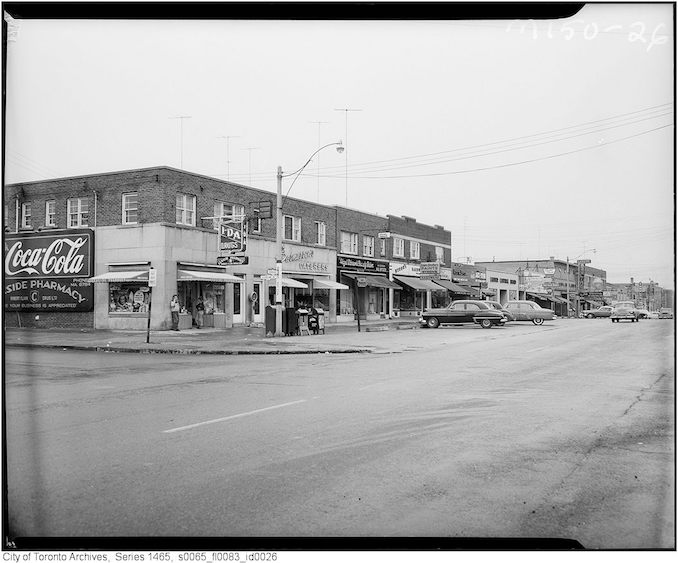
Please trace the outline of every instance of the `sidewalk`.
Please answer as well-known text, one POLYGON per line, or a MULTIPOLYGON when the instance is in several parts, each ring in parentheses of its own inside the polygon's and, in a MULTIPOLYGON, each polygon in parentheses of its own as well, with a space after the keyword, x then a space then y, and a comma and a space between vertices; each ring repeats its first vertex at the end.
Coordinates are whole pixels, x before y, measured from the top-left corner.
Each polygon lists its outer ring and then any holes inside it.
POLYGON ((263 327, 236 327, 229 329, 202 328, 179 331, 151 331, 148 344, 145 331, 118 330, 5 328, 4 333, 4 345, 16 347, 115 352, 242 355, 251 354, 296 354, 388 352, 399 347, 392 337, 393 331, 418 328, 417 320, 395 320, 361 321, 361 333, 357 329, 357 323, 335 324, 327 326, 325 334, 281 337, 266 337, 263 327))

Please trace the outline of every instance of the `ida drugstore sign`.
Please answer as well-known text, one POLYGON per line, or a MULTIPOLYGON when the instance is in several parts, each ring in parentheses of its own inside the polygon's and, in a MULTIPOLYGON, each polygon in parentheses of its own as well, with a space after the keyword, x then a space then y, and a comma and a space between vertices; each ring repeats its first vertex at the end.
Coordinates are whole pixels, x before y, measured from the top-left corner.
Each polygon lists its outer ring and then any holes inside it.
POLYGON ((7 235, 5 238, 3 259, 5 275, 3 297, 5 311, 70 311, 87 312, 93 310, 93 285, 85 280, 94 275, 94 233, 87 229, 72 229, 74 230, 53 231, 48 234, 34 233, 7 235))

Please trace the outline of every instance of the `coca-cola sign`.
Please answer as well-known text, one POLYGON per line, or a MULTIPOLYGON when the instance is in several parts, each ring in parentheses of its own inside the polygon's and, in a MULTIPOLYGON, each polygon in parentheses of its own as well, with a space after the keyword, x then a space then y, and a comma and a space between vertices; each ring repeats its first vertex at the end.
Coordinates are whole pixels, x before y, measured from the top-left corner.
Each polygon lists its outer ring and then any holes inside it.
POLYGON ((94 236, 92 231, 87 229, 75 229, 45 233, 34 233, 7 235, 4 242, 4 264, 5 280, 3 299, 6 311, 73 311, 84 312, 93 310, 93 286, 85 280, 93 275, 94 263, 94 236))

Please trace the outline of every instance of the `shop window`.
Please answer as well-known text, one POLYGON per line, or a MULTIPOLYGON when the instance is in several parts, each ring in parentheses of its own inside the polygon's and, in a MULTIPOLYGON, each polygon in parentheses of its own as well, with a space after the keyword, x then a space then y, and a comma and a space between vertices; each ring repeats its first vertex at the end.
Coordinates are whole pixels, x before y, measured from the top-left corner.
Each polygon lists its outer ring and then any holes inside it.
POLYGON ((323 309, 327 315, 329 311, 330 297, 330 289, 314 289, 313 293, 312 306, 317 309, 323 309))
POLYGON ((284 227, 284 239, 299 242, 301 241, 301 218, 286 215, 283 217, 284 227))
POLYGON ((115 284, 111 283, 109 286, 109 314, 148 313, 150 295, 148 286, 144 283, 131 283, 115 284))
POLYGON ((320 246, 326 246, 326 224, 323 222, 316 221, 315 224, 316 244, 320 246))
POLYGON ((397 237, 393 237, 393 255, 397 257, 404 257, 404 239, 397 237))
POLYGON ((138 221, 138 194, 136 193, 128 193, 122 194, 122 224, 126 225, 131 224, 136 224, 138 221))
POLYGON ((56 227, 56 200, 47 200, 45 206, 45 227, 56 227))
POLYGON ((222 283, 202 283, 202 295, 205 306, 205 314, 224 313, 225 309, 225 285, 222 283))
POLYGON ((22 203, 21 208, 21 228, 28 229, 32 228, 32 207, 30 202, 22 203))
POLYGON ((363 256, 367 256, 372 257, 374 256, 374 246, 375 238, 372 236, 363 236, 363 256))
POLYGON ((71 228, 88 226, 88 200, 85 198, 73 198, 67 200, 68 227, 71 228))
POLYGON ((351 254, 358 255, 358 234, 356 233, 347 232, 341 231, 341 252, 347 254, 351 254))
POLYGON ((420 243, 415 241, 410 241, 410 258, 413 259, 419 259, 420 257, 420 243))
POLYGON ((191 226, 195 226, 196 214, 196 197, 192 195, 180 193, 176 195, 176 223, 182 225, 191 226))

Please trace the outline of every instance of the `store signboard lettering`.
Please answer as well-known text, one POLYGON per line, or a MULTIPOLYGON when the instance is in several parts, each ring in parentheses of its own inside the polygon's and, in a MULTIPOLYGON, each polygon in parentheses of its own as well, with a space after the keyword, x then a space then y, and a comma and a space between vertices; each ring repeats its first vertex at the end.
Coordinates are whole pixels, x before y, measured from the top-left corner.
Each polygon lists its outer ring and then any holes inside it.
POLYGON ((227 254, 244 252, 246 249, 246 235, 243 221, 225 221, 220 224, 220 250, 227 254))
POLYGON ((388 274, 388 263, 384 262, 379 262, 367 259, 353 258, 342 256, 337 256, 337 269, 340 271, 344 270, 353 271, 362 271, 368 273, 372 272, 375 273, 388 274))
POLYGON ((53 231, 48 234, 36 233, 6 235, 4 247, 4 271, 5 275, 4 300, 6 311, 72 311, 85 312, 93 310, 93 286, 85 280, 93 275, 94 263, 93 247, 94 233, 87 229, 53 231))

